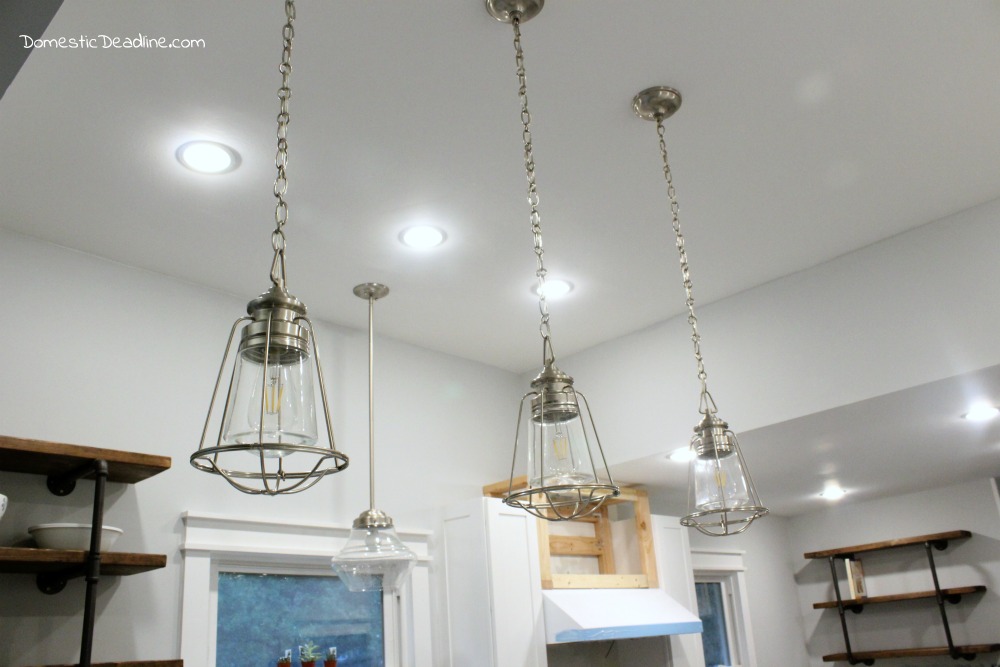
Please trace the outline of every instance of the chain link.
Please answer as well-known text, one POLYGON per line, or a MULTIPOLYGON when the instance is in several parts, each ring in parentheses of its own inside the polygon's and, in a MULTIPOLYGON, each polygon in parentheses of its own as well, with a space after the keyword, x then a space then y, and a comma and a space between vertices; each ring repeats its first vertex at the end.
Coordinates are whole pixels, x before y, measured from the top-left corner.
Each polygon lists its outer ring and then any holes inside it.
POLYGON ((667 149, 664 135, 665 131, 662 117, 656 117, 660 153, 663 161, 663 172, 667 187, 667 193, 669 198, 673 232, 674 231, 685 293, 688 312, 688 320, 692 333, 691 338, 697 366, 697 376, 701 383, 700 411, 704 414, 713 414, 718 410, 707 388, 707 376, 700 347, 701 339, 698 327, 698 321, 694 309, 695 303, 692 290, 692 284, 684 237, 681 230, 679 215, 679 206, 670 168, 667 149))
POLYGON ((539 331, 543 340, 543 357, 545 365, 555 362, 551 342, 550 316, 544 289, 547 271, 544 265, 544 255, 541 223, 538 208, 539 201, 536 182, 532 138, 530 129, 531 117, 528 106, 526 79, 523 50, 521 45, 520 16, 515 13, 511 16, 514 34, 515 59, 521 105, 522 136, 524 147, 524 161, 527 180, 527 198, 530 208, 530 221, 536 259, 536 275, 538 282, 539 310, 540 316, 539 331))
POLYGON ((284 228, 288 220, 288 207, 285 197, 287 189, 287 132, 289 120, 289 103, 291 96, 289 80, 292 69, 291 63, 292 45, 294 37, 294 29, 295 9, 294 0, 285 0, 286 23, 282 30, 283 43, 282 58, 279 71, 282 75, 282 81, 277 94, 280 101, 280 108, 277 117, 277 146, 275 160, 277 175, 274 182, 273 193, 276 199, 275 214, 275 229, 272 233, 272 246, 275 254, 271 270, 271 282, 284 290, 286 277, 285 268, 285 252, 286 242, 284 228))

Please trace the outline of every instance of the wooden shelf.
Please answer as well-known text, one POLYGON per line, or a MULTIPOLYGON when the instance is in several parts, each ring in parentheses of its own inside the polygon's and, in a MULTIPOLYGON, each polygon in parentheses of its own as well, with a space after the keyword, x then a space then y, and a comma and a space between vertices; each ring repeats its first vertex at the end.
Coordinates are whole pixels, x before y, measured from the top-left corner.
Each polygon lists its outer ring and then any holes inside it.
MULTIPOLYGON (((62 550, 31 548, 0 547, 0 572, 11 573, 34 573, 67 571, 79 567, 83 567, 88 552, 80 550, 62 550)), ((166 567, 166 555, 117 552, 103 552, 101 556, 101 575, 122 576, 136 574, 166 567)))
MULTIPOLYGON (((183 667, 183 660, 157 660, 155 661, 134 661, 114 662, 92 663, 92 667, 183 667)), ((77 665, 59 665, 37 666, 35 667, 77 667, 77 665)))
MULTIPOLYGON (((876 604, 908 600, 935 598, 937 594, 935 590, 890 595, 867 597, 863 599, 843 599, 844 608, 853 608, 862 607, 869 604, 876 604)), ((946 588, 941 589, 942 594, 947 598, 986 591, 986 586, 977 585, 973 586, 946 588)), ((814 609, 838 608, 837 601, 826 601, 812 604, 814 609)))
POLYGON ((91 461, 102 459, 108 462, 109 473, 108 481, 135 483, 169 469, 171 465, 170 457, 27 439, 0 436, 0 470, 50 476, 68 473, 91 461))
POLYGON ((868 552, 899 548, 928 542, 939 543, 961 539, 971 538, 972 532, 965 530, 952 531, 897 539, 833 549, 805 553, 804 557, 808 559, 819 559, 834 556, 846 557, 868 552))
MULTIPOLYGON (((855 660, 870 660, 894 658, 919 657, 950 656, 949 649, 945 647, 939 647, 882 650, 876 651, 852 651, 855 660)), ((955 648, 964 655, 987 653, 1000 651, 1000 643, 957 646, 955 648)), ((824 662, 848 661, 847 653, 839 653, 822 656, 824 662)))

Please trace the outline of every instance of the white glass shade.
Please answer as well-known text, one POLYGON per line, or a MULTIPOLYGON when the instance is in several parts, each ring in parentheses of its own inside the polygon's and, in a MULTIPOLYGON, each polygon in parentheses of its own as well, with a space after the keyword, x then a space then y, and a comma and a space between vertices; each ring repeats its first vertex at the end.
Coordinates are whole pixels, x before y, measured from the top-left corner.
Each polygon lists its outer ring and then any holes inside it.
POLYGON ((395 529, 391 526, 362 526, 353 528, 344 549, 331 560, 331 567, 351 591, 357 592, 379 590, 395 590, 402 586, 417 561, 417 555, 402 543, 396 534, 395 529))
MULTIPOLYGON (((223 444, 257 444, 276 445, 283 444, 308 445, 315 444, 318 438, 312 362, 307 354, 295 351, 282 353, 275 351, 270 354, 265 367, 257 349, 238 353, 232 384, 223 436, 223 444)), ((283 453, 279 450, 267 450, 264 456, 278 456, 283 453)))

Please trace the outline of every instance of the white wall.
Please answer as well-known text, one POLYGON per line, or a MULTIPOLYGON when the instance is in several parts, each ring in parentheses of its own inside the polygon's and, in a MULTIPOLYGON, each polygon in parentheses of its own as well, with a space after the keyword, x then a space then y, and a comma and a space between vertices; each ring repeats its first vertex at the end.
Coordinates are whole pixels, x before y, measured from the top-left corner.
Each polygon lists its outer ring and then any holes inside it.
MULTIPOLYGON (((946 607, 956 644, 1000 642, 997 626, 1000 608, 1000 524, 994 480, 986 479, 863 503, 849 504, 791 519, 789 547, 799 594, 799 608, 804 619, 809 662, 795 663, 820 667, 822 655, 845 651, 837 610, 813 610, 812 603, 835 599, 827 560, 804 560, 805 552, 961 529, 974 533, 970 540, 953 542, 945 552, 934 552, 941 586, 986 584, 985 594, 966 596, 959 604, 946 607)), ((860 615, 848 614, 848 625, 854 650, 946 645, 939 613, 933 599, 922 601, 870 606, 860 615)), ((861 556, 870 596, 933 589, 923 547, 911 548, 861 556)), ((979 656, 971 665, 994 665, 998 655, 979 656)), ((912 665, 915 661, 879 660, 886 667, 912 665)))
MULTIPOLYGON (((181 575, 178 549, 181 511, 196 510, 246 516, 349 523, 367 504, 367 333, 317 323, 338 448, 353 458, 350 469, 297 496, 266 498, 239 494, 220 479, 192 469, 187 459, 196 448, 229 327, 265 284, 248 286, 248 294, 234 297, 0 231, 0 280, 8 294, 0 340, 0 359, 7 379, 0 394, 0 434, 173 456, 173 468, 136 486, 111 485, 106 522, 126 529, 118 545, 123 550, 167 554, 167 569, 102 582, 94 654, 95 660, 172 658, 178 656, 181 575)), ((503 479, 509 472, 513 414, 523 390, 514 374, 385 339, 376 340, 377 468, 378 507, 395 516, 401 529, 430 527, 402 524, 400 516, 480 494, 483 484, 503 479)), ((36 590, 31 575, 2 575, 4 593, 0 598, 0 665, 73 662, 77 659, 84 585, 76 579, 59 596, 47 597, 36 590)), ((93 484, 85 481, 67 499, 49 495, 40 476, 0 472, 0 491, 10 497, 11 505, 0 525, 0 544, 8 545, 27 537, 26 527, 47 521, 88 521, 93 484)), ((379 307, 392 308, 391 298, 379 307)))

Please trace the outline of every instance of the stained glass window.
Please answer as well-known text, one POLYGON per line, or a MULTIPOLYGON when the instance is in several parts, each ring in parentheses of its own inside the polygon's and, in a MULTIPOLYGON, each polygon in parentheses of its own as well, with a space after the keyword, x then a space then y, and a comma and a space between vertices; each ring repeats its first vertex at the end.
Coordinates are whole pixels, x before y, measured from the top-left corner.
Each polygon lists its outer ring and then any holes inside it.
MULTIPOLYGON (((291 650, 291 667, 300 667, 299 647, 311 642, 317 646, 325 657, 329 647, 337 647, 338 667, 385 667, 383 608, 381 592, 351 593, 337 577, 234 572, 220 572, 218 580, 216 654, 216 667, 276 667, 279 658, 291 650)), ((324 666, 321 658, 315 667, 324 666)))

